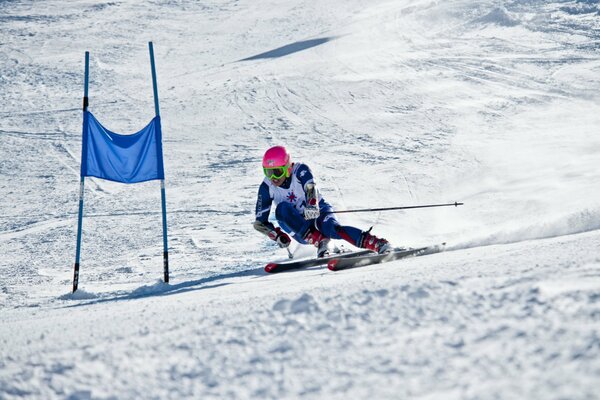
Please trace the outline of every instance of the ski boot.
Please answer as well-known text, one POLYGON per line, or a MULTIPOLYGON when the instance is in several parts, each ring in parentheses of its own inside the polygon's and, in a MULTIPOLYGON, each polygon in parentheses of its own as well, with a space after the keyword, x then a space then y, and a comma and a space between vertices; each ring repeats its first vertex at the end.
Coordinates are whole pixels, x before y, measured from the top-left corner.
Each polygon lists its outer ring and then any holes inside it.
POLYGON ((326 257, 329 253, 329 245, 330 239, 326 237, 319 231, 313 227, 311 227, 304 236, 303 239, 304 241, 317 247, 317 257, 319 258, 326 257))
POLYGON ((391 247, 390 243, 385 239, 376 237, 376 236, 370 234, 371 228, 369 231, 363 232, 358 247, 366 249, 382 254, 390 251, 391 247))
POLYGON ((321 258, 326 257, 330 255, 330 251, 329 246, 330 240, 329 238, 325 238, 319 242, 317 248, 317 258, 321 258))

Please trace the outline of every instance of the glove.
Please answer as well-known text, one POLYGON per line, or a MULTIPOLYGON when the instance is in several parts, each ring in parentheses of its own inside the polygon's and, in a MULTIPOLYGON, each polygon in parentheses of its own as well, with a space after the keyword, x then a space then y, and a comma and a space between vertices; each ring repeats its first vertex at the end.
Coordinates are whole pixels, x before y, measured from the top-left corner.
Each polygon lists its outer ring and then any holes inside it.
POLYGON ((309 220, 318 218, 320 214, 320 212, 316 202, 316 199, 313 198, 309 200, 309 204, 305 207, 304 212, 304 216, 305 220, 309 220))
POLYGON ((306 206, 304 210, 304 216, 305 220, 309 220, 318 218, 320 214, 319 208, 315 206, 306 206))
POLYGON ((285 248, 289 246, 291 242, 291 240, 289 236, 278 227, 268 233, 268 237, 273 240, 278 244, 280 248, 285 248))

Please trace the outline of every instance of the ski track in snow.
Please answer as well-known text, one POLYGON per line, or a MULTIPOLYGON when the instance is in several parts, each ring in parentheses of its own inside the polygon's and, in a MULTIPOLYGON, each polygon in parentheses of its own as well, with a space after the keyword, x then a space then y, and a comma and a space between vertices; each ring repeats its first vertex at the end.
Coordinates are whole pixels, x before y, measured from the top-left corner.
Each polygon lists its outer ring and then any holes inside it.
MULTIPOLYGON (((472 398, 594 399, 600 370, 600 221, 600 105, 600 10, 596 1, 401 0, 301 1, 113 2, 53 1, 0 2, 0 251, 0 398, 472 398), (466 206, 390 213, 345 214, 340 221, 367 228, 399 245, 417 246, 448 241, 446 253, 335 273, 319 268, 268 276, 261 270, 266 262, 287 256, 252 229, 255 195, 262 178, 259 163, 266 147, 285 143, 295 159, 307 162, 316 174, 323 195, 338 209, 464 201, 466 206), (171 284, 161 283, 162 255, 159 184, 153 181, 131 186, 86 179, 80 290, 70 295, 76 236, 84 51, 90 50, 90 109, 111 131, 131 133, 148 123, 154 114, 147 41, 154 41, 164 137, 171 273, 171 284)), ((294 248, 297 257, 310 255, 314 249, 294 248)))

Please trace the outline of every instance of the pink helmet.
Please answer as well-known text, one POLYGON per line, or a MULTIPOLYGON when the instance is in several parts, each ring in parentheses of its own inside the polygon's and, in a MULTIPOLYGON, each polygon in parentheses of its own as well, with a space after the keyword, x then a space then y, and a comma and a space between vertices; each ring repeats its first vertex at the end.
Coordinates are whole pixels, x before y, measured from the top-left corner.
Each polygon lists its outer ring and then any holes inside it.
POLYGON ((281 146, 274 146, 267 150, 264 155, 263 159, 262 164, 264 170, 271 169, 279 167, 287 167, 285 172, 286 177, 289 177, 291 173, 291 158, 285 147, 281 146))

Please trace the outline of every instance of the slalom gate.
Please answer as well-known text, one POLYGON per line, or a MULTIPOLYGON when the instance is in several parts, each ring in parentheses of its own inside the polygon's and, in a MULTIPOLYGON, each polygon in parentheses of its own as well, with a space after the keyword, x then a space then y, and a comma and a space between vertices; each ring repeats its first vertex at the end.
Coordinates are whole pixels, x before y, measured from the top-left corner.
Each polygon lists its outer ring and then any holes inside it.
POLYGON ((79 279, 82 232, 84 197, 84 185, 86 176, 99 178, 112 181, 129 184, 160 179, 162 214, 163 240, 163 262, 164 282, 169 282, 168 244, 167 237, 166 199, 164 169, 162 145, 162 134, 153 46, 152 42, 148 42, 149 48, 155 109, 155 116, 147 126, 137 133, 130 135, 123 135, 112 132, 103 127, 97 119, 88 110, 89 102, 88 97, 89 75, 89 52, 85 52, 85 73, 83 107, 83 122, 79 204, 77 232, 76 257, 74 266, 73 287, 73 292, 77 291, 79 279))

